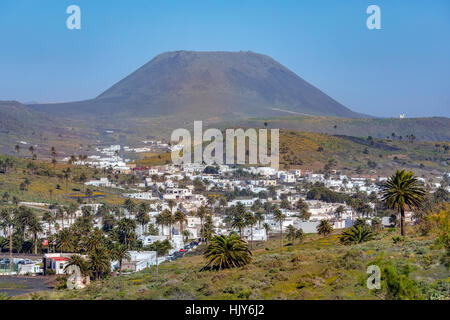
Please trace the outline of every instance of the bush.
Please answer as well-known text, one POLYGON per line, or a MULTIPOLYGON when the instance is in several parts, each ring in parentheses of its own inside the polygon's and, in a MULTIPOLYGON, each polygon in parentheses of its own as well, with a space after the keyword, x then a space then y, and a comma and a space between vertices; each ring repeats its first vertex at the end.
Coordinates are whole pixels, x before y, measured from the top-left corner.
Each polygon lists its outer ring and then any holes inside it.
POLYGON ((58 290, 62 290, 67 288, 67 277, 65 276, 58 276, 56 279, 57 283, 58 282, 55 286, 55 289, 58 290))
POLYGON ((404 241, 404 238, 401 236, 393 236, 392 239, 394 244, 397 244, 404 241))
POLYGON ((345 245, 351 245, 369 241, 373 239, 374 236, 372 232, 368 226, 364 225, 358 225, 348 229, 343 232, 340 238, 340 242, 345 245))
POLYGON ((382 275, 382 279, 385 286, 386 292, 386 298, 390 300, 408 300, 412 299, 414 300, 423 298, 419 290, 417 283, 409 278, 410 269, 406 266, 400 273, 395 266, 389 263, 383 268, 382 275))

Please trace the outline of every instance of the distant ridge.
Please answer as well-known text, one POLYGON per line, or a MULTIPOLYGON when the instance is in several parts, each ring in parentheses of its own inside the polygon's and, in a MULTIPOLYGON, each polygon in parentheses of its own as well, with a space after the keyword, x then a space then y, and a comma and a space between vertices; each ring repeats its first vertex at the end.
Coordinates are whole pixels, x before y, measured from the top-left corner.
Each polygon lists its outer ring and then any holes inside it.
POLYGON ((148 117, 181 116, 187 119, 194 118, 200 120, 205 118, 228 119, 238 119, 248 117, 260 117, 285 116, 291 114, 301 114, 353 118, 370 117, 352 111, 322 92, 276 61, 268 56, 251 52, 209 52, 177 51, 161 54, 92 100, 67 103, 37 104, 33 106, 38 110, 49 113, 79 118, 108 117, 148 117))

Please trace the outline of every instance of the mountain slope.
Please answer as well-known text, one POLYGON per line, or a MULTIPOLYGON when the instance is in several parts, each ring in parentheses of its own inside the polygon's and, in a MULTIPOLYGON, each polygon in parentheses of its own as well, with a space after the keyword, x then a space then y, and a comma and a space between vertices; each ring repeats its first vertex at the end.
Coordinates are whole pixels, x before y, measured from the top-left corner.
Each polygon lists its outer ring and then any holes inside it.
POLYGON ((396 140, 407 140, 407 136, 414 135, 416 140, 425 141, 450 141, 450 118, 440 117, 414 118, 404 118, 406 119, 392 118, 362 119, 349 119, 333 117, 307 116, 291 116, 289 117, 263 118, 245 119, 234 121, 223 122, 222 127, 237 126, 259 128, 263 128, 266 122, 270 128, 279 128, 290 129, 298 131, 317 132, 335 135, 343 135, 363 137, 385 138, 393 133, 396 140))
POLYGON ((204 120, 213 118, 228 119, 262 116, 302 115, 307 114, 354 118, 364 117, 350 110, 328 96, 268 56, 249 52, 200 52, 178 51, 159 55, 145 65, 92 100, 60 104, 34 105, 38 110, 77 117, 115 116, 119 115, 126 116, 151 117, 178 115, 199 120, 204 120))
POLYGON ((15 152, 15 145, 19 144, 22 150, 28 149, 30 145, 39 146, 35 149, 39 156, 49 157, 51 145, 56 147, 60 156, 67 152, 72 152, 80 148, 79 143, 86 143, 94 138, 88 127, 73 127, 79 125, 76 121, 72 121, 59 117, 41 112, 15 101, 0 101, 0 153, 10 154, 15 152))

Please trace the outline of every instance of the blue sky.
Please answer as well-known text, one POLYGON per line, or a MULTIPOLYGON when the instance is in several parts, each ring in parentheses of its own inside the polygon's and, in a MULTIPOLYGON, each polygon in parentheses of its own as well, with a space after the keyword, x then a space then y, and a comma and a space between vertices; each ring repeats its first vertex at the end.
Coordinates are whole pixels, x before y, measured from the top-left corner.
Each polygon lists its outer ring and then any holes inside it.
POLYGON ((51 102, 80 100, 94 97, 160 53, 173 50, 226 51, 249 50, 271 56, 306 80, 353 110, 378 116, 398 116, 401 112, 411 117, 422 116, 450 116, 450 0, 407 0, 372 1, 352 0, 341 1, 327 0, 263 0, 160 0, 131 1, 117 0, 0 0, 0 100, 9 100, 51 102), (66 26, 66 8, 73 4, 80 6, 82 15, 82 30, 68 30, 66 26), (366 26, 366 7, 376 3, 381 9, 381 30, 368 30, 366 26))

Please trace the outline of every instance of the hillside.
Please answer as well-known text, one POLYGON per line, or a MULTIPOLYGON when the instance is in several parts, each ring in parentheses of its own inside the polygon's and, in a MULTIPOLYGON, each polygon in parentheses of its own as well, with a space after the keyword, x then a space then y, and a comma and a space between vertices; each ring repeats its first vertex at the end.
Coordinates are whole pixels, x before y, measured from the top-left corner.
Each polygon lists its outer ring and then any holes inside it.
POLYGON ((383 139, 395 133, 396 140, 400 137, 407 141, 407 135, 414 135, 416 140, 427 141, 450 141, 450 118, 442 117, 414 118, 407 118, 403 119, 393 118, 361 119, 356 119, 329 117, 297 116, 292 116, 288 117, 266 118, 242 119, 244 120, 225 122, 220 127, 233 126, 238 126, 258 128, 263 128, 266 122, 270 128, 280 128, 300 131, 326 133, 334 135, 343 135, 361 137, 366 137, 370 136, 383 139))
MULTIPOLYGON (((357 299, 369 300, 378 299, 411 299, 450 298, 449 291, 448 270, 440 260, 445 258, 445 249, 433 245, 435 236, 410 235, 406 241, 396 244, 392 240, 393 232, 383 231, 373 241, 349 247, 339 244, 338 235, 323 237, 316 235, 308 235, 303 243, 286 244, 281 253, 278 238, 259 244, 253 252, 253 262, 244 268, 219 271, 199 271, 205 263, 200 251, 197 255, 188 255, 176 261, 163 263, 159 267, 159 276, 156 277, 154 267, 135 274, 118 277, 95 283, 85 289, 78 291, 57 291, 34 294, 34 298, 49 299, 92 299, 113 300, 130 299, 167 299, 171 300, 202 299, 236 300, 257 299, 274 299, 307 300, 326 299, 334 300, 357 299), (369 290, 366 285, 368 265, 377 264, 382 271, 382 290, 369 290), (402 289, 396 291, 396 284, 402 289)), ((30 299, 26 295, 18 299, 30 299)))
MULTIPOLYGON (((420 176, 434 174, 448 171, 450 162, 450 143, 410 142, 388 139, 376 139, 358 138, 347 136, 336 136, 325 134, 295 131, 291 130, 281 130, 280 135, 280 168, 299 168, 308 170, 323 171, 325 166, 331 159, 335 160, 331 169, 335 169, 354 174, 361 173, 374 175, 391 174, 396 168, 401 167, 412 170, 420 176)), ((157 155, 138 161, 139 165, 144 165, 148 166, 167 163, 171 159, 169 154, 157 155)))
MULTIPOLYGON (((75 202, 77 198, 86 196, 85 191, 90 188, 96 196, 103 202, 113 204, 122 203, 123 199, 120 194, 121 192, 117 189, 94 187, 88 188, 84 186, 84 181, 99 178, 101 174, 100 170, 85 167, 58 163, 54 166, 50 163, 46 161, 34 160, 25 159, 0 155, 0 204, 4 201, 12 201, 14 197, 20 201, 27 202, 50 203, 50 200, 63 204, 67 204, 71 202, 75 202), (11 162, 12 166, 5 169, 3 165, 8 158, 11 162), (65 179, 63 170, 70 168, 70 173, 68 179, 65 179), (83 174, 86 180, 79 180, 83 174)), ((119 175, 119 180, 123 181, 125 176, 119 175)))
POLYGON ((36 109, 44 112, 86 119, 115 116, 128 117, 160 117, 177 115, 187 119, 205 120, 210 118, 233 119, 255 116, 279 116, 293 114, 308 114, 354 118, 363 116, 350 110, 328 96, 270 57, 252 52, 207 52, 178 51, 161 54, 92 100, 61 104, 33 105, 36 109))
POLYGON ((40 112, 30 107, 15 101, 0 101, 0 153, 9 154, 16 154, 15 146, 18 144, 21 150, 21 156, 25 154, 29 155, 28 149, 32 144, 37 151, 38 155, 50 159, 50 148, 53 146, 58 149, 59 156, 72 154, 74 151, 79 152, 84 151, 81 145, 92 143, 96 137, 96 133, 83 123, 78 122, 70 119, 40 112))

